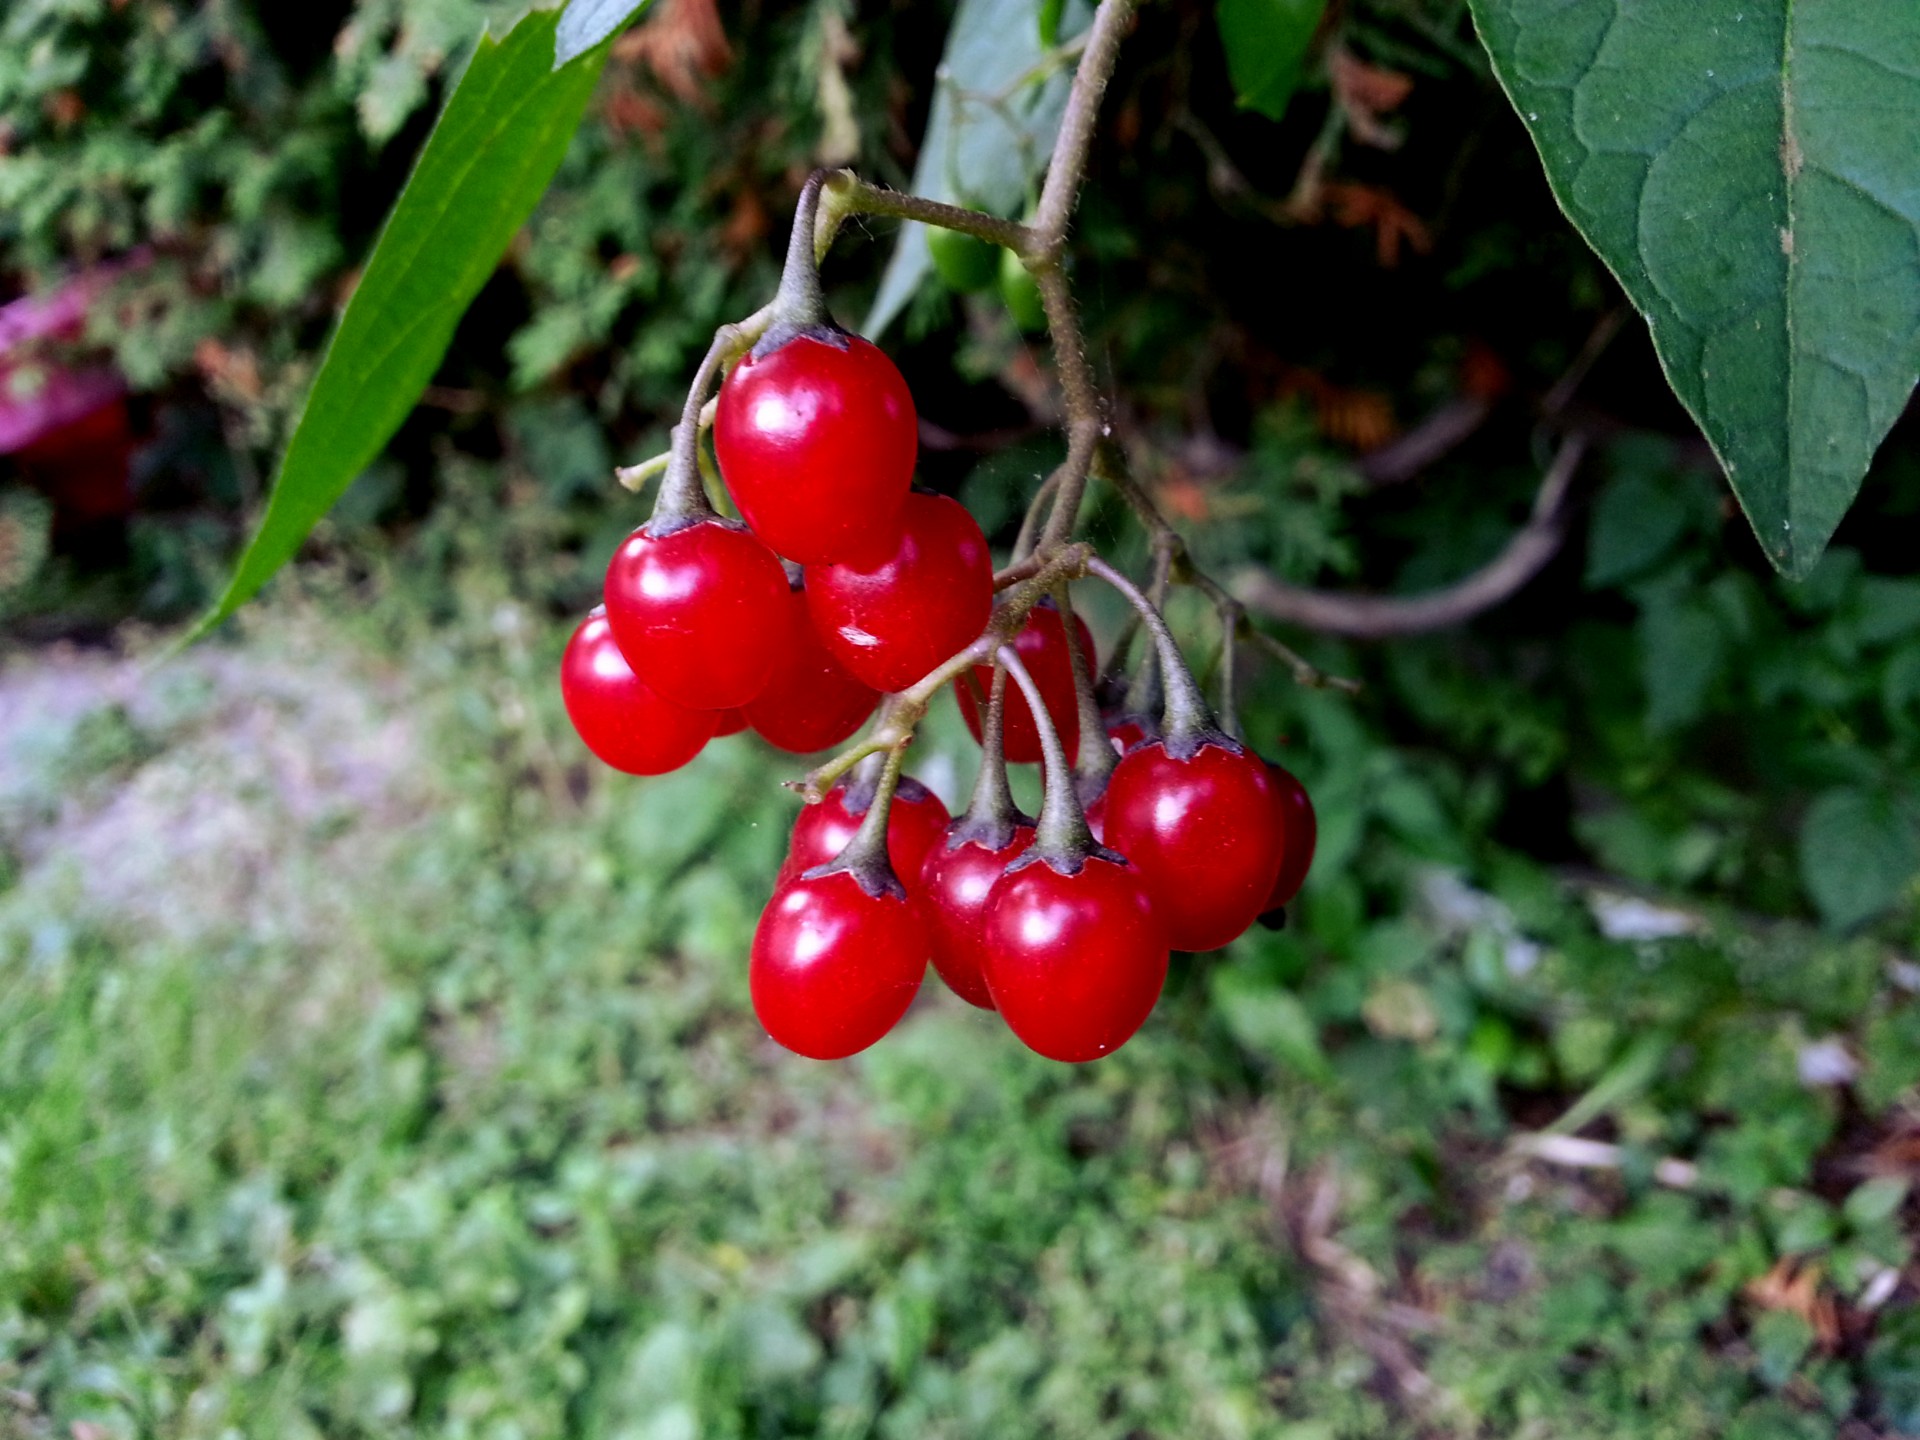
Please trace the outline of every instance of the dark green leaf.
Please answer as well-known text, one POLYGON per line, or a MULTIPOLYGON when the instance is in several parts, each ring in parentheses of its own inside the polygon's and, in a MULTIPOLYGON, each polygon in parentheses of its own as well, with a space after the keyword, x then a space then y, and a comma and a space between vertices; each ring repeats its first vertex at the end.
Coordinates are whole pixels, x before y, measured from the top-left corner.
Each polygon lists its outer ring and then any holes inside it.
POLYGON ((1802 822, 1799 843, 1800 875, 1808 893, 1829 926, 1840 930, 1863 922, 1892 907, 1920 864, 1911 827, 1885 797, 1843 787, 1817 796, 1802 822))
POLYGON ((1920 6, 1872 0, 1635 0, 1471 0, 1497 74, 1538 144, 1555 196, 1646 316, 1669 381, 1707 435, 1770 559, 1794 577, 1808 573, 1855 494, 1874 452, 1920 375, 1920 6))
POLYGON ((594 48, 648 8, 652 0, 570 0, 560 18, 554 37, 554 66, 556 70, 594 48))
POLYGON ((1303 62, 1324 11, 1326 0, 1218 0, 1216 18, 1238 104, 1276 120, 1282 118, 1299 79, 1303 62))
POLYGON ((1867 1353, 1865 1367, 1890 1424, 1904 1434, 1920 1429, 1920 1308, 1904 1305, 1885 1316, 1867 1353))
POLYGON ((485 35, 436 125, 339 321, 280 467, 265 516, 218 603, 192 632, 197 638, 231 615, 293 555, 312 528, 384 446, 414 405, 444 355, 456 325, 547 186, 576 128, 597 80, 601 59, 585 59, 554 71, 550 65, 556 16, 536 11, 519 21, 502 41, 485 35))
POLYGON ((1711 687, 1723 668, 1726 647, 1719 622, 1706 606, 1670 593, 1649 604, 1639 628, 1643 680, 1647 695, 1647 725, 1654 731, 1671 731, 1689 725, 1701 716, 1711 687))
POLYGON ((1683 501, 1650 475, 1634 469, 1621 474, 1610 482, 1597 498, 1589 534, 1585 584, 1594 589, 1611 586, 1640 574, 1665 555, 1686 528, 1688 513, 1683 501))
POLYGON ((1920 629, 1920 581, 1868 576, 1861 580, 1857 596, 1858 617, 1855 628, 1859 639, 1868 644, 1884 643, 1920 629))

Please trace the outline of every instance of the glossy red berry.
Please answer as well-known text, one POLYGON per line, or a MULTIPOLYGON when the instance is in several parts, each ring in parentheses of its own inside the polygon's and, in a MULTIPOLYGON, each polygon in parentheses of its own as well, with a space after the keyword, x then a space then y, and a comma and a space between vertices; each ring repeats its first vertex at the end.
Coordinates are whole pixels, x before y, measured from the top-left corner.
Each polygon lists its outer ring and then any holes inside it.
POLYGON ((990 552, 982 530, 963 506, 947 497, 914 493, 906 498, 899 540, 890 551, 873 560, 807 567, 807 600, 815 625, 833 655, 848 672, 879 691, 894 692, 907 688, 975 639, 986 626, 992 606, 993 582, 990 552))
MULTIPOLYGON (((1078 709, 1065 628, 1059 609, 1047 601, 1035 606, 1014 642, 1015 651, 1037 684, 1070 761, 1077 759, 1079 734, 1078 709)), ((1018 689, 1008 689, 1004 721, 1004 752, 1009 763, 1037 763, 1041 758, 1041 747, 1031 708, 1018 689)), ((981 739, 983 704, 966 682, 954 686, 964 718, 976 741, 981 739)), ((1082 620, 1075 615, 1076 631, 1090 666, 1094 663, 1093 638, 1082 620)), ((990 693, 992 667, 980 666, 972 671, 981 698, 990 693)))
POLYGON ((844 336, 844 347, 804 333, 756 359, 750 354, 732 368, 720 389, 714 432, 718 463, 733 498, 753 531, 778 553, 803 564, 830 564, 885 552, 896 537, 917 454, 917 415, 905 381, 888 357, 865 339, 844 336))
POLYGON ((713 738, 720 738, 737 734, 747 728, 747 720, 743 710, 736 708, 718 711, 718 719, 713 738))
POLYGON ((765 689, 784 648, 781 621, 787 604, 788 578, 772 551, 742 527, 716 518, 700 521, 655 538, 647 525, 633 532, 615 552, 605 579, 606 608, 614 637, 631 664, 659 694, 693 709, 721 709, 745 705, 765 689))
POLYGON ((1022 1042, 1043 1056, 1065 1062, 1087 1061, 1113 1052, 1140 1028, 1158 1000, 1167 973, 1169 944, 1166 930, 1136 866, 1094 857, 1084 860, 1076 874, 1064 873, 1045 860, 1034 860, 1005 875, 991 894, 984 922, 985 976, 996 1007, 1022 1042))
POLYGON ((1035 828, 1025 824, 1016 826, 1007 844, 997 850, 971 838, 954 845, 947 835, 927 851, 916 893, 927 926, 933 965, 951 990, 969 1003, 984 1010, 995 1008, 983 974, 986 908, 992 892, 1009 864, 1031 845, 1035 828))
POLYGON ((784 616, 772 626, 782 641, 781 655, 767 686, 743 709, 749 725, 768 742, 789 753, 810 754, 840 744, 860 728, 879 700, 879 694, 850 675, 829 655, 809 620, 803 591, 794 589, 786 596, 784 616))
POLYGON ((697 755, 715 730, 714 712, 688 709, 663 698, 637 677, 613 639, 603 608, 596 608, 578 627, 566 647, 561 666, 562 697, 571 722, 584 743, 604 763, 631 774, 654 775, 677 769, 697 755))
POLYGON ((1106 726, 1107 733, 1115 754, 1122 757, 1154 736, 1156 732, 1147 721, 1136 715, 1120 715, 1107 718, 1106 726))
MULTIPOLYGON (((910 777, 900 778, 888 817, 888 858, 894 872, 911 892, 916 889, 926 855, 944 836, 950 817, 944 804, 929 790, 910 777)), ((834 786, 820 803, 803 807, 797 818, 780 878, 784 881, 837 858, 859 829, 867 808, 850 809, 847 803, 847 785, 843 782, 834 786)))
POLYGON ((838 871, 822 877, 794 879, 779 885, 762 915, 752 943, 749 976, 754 1011, 770 1035, 789 1050, 817 1060, 841 1059, 865 1049, 889 1033, 908 1009, 924 976, 928 957, 926 932, 913 905, 901 895, 869 895, 850 872, 838 871))
POLYGON ((1317 842, 1317 817, 1310 798, 1299 780, 1280 765, 1270 761, 1265 764, 1272 784, 1275 807, 1280 817, 1284 836, 1280 869, 1262 911, 1270 911, 1288 904, 1298 893, 1310 869, 1317 842))
POLYGON ((1265 764, 1258 756, 1224 742, 1207 742, 1185 760, 1170 755, 1163 740, 1139 746, 1118 762, 1105 797, 1104 842, 1136 864, 1165 922, 1173 948, 1198 952, 1217 948, 1237 937, 1265 910, 1281 860, 1285 836, 1265 764))

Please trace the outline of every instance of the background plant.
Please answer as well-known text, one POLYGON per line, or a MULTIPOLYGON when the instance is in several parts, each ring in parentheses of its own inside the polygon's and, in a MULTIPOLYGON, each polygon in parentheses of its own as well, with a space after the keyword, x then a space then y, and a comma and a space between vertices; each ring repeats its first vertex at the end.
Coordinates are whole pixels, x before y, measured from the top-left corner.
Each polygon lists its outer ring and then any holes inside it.
MULTIPOLYGON (((1297 587, 1415 597, 1474 572, 1523 526, 1546 460, 1532 441, 1543 410, 1589 436, 1552 558, 1520 599, 1451 631, 1379 645, 1283 629, 1320 666, 1367 682, 1360 703, 1253 676, 1251 721, 1315 787, 1326 855, 1290 928, 1195 969, 1115 1078, 1032 1075, 949 1011, 914 1016, 892 1050, 846 1077, 813 1079, 762 1054, 728 982, 787 819, 770 767, 730 750, 662 789, 591 777, 558 745, 549 620, 583 606, 634 509, 606 483, 613 464, 652 454, 712 328, 765 297, 787 201, 831 128, 821 78, 837 12, 862 172, 907 184, 948 16, 940 7, 723 11, 727 50, 676 93, 646 50, 616 58, 551 192, 464 324, 422 410, 336 511, 240 652, 368 678, 373 711, 341 718, 239 671, 278 711, 319 715, 311 755, 343 761, 383 715, 415 713, 433 738, 403 885, 352 884, 336 850, 388 831, 351 806, 266 827, 286 894, 318 918, 236 907, 205 931, 160 930, 138 896, 191 897, 195 872, 122 870, 90 891, 70 814, 130 833, 114 797, 222 796, 233 692, 206 680, 39 714, 6 751, 4 1362, 20 1427, 352 1433, 710 1429, 1114 1433, 1895 1433, 1912 1422, 1910 1142, 1914 610, 1905 533, 1920 495, 1910 433, 1897 427, 1830 557, 1803 583, 1776 581, 1602 269, 1556 211, 1522 130, 1450 6, 1355 5, 1335 13, 1281 122, 1235 109, 1207 8, 1148 6, 1125 56, 1073 239, 1076 281, 1130 460, 1215 574, 1257 563, 1297 587), (1472 433, 1438 458, 1414 444, 1441 415, 1472 433), (838 1190, 816 1168, 827 1143, 852 1146, 838 1190), (816 1241, 868 1258, 814 1270, 816 1241)), ((8 597, 10 632, 88 636, 131 610, 181 620, 199 608, 238 532, 234 451, 265 468, 337 292, 329 284, 220 323, 222 346, 290 326, 252 406, 178 350, 154 428, 182 436, 152 470, 129 565, 86 577, 58 556, 8 597)), ((960 441, 925 465, 1005 542, 1053 449, 1054 402, 996 306, 921 287, 890 338, 932 423, 960 441)), ((345 184, 332 282, 364 254, 470 29, 391 141, 385 188, 345 184)), ((58 133, 45 88, 7 112, 27 135, 7 161, 138 136, 107 96, 58 133)), ((41 15, 106 75, 145 6, 41 15)), ((860 315, 892 239, 854 229, 827 274, 841 314, 860 315)), ((331 36, 302 73, 337 118, 340 156, 371 152, 331 36)), ((193 244, 218 255, 247 224, 216 185, 193 244)), ((64 254, 56 236, 8 252, 31 279, 64 254)), ((1089 520, 1123 558, 1136 534, 1116 504, 1089 520)), ((271 150, 306 127, 229 124, 271 150)), ((1204 641, 1207 616, 1175 607, 1182 635, 1204 641)), ((950 715, 927 746, 965 754, 950 715)))

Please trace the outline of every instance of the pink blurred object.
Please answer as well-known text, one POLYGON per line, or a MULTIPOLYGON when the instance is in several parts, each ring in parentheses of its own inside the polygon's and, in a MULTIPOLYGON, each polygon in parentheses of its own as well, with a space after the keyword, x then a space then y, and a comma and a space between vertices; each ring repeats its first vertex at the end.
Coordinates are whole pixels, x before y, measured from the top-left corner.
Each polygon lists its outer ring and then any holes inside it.
POLYGON ((118 372, 104 366, 74 370, 35 353, 43 342, 73 342, 82 336, 88 309, 114 272, 104 266, 84 272, 48 295, 24 297, 0 307, 0 454, 14 454, 118 400, 126 391, 118 372))
POLYGON ((13 454, 22 477, 54 499, 56 534, 126 516, 131 510, 130 466, 134 448, 123 377, 110 366, 69 367, 45 352, 52 346, 81 340, 90 308, 117 274, 147 263, 143 252, 120 262, 88 268, 47 295, 24 297, 0 307, 0 454, 13 454))

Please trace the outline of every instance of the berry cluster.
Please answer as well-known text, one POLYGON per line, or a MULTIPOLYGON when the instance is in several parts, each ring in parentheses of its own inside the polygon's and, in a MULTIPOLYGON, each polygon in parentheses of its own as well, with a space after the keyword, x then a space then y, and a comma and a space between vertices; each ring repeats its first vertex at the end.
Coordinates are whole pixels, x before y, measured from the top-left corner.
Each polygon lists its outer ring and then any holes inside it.
POLYGON ((579 736, 608 765, 643 776, 683 766, 714 736, 750 728, 782 750, 807 754, 844 743, 889 696, 875 729, 844 758, 823 768, 792 834, 790 852, 753 940, 750 975, 755 1011, 776 1041, 803 1055, 830 1060, 859 1052, 894 1028, 932 967, 969 1004, 998 1011, 1024 1044, 1057 1061, 1088 1061, 1124 1045, 1157 1003, 1172 952, 1217 949, 1293 898, 1313 858, 1315 815, 1299 782, 1234 739, 1230 694, 1220 728, 1153 602, 1087 548, 1059 542, 996 576, 982 529, 957 501, 912 489, 918 425, 908 386, 884 353, 826 319, 807 228, 797 227, 779 297, 755 321, 719 335, 688 397, 652 517, 617 549, 607 572, 603 604, 579 625, 562 660, 562 695, 579 736), (933 691, 950 681, 984 756, 972 799, 960 818, 900 770, 913 727, 933 691), (1066 581, 1090 573, 1117 587, 1134 607, 1152 639, 1128 696, 1103 710, 1095 695, 1092 636, 1067 605, 1066 581), (719 477, 744 521, 717 514, 701 481, 700 431, 706 390, 728 360, 711 420, 719 477), (1042 762, 1046 797, 1037 821, 1014 808, 1005 765, 1042 762))
POLYGON ((654 515, 617 549, 606 575, 603 606, 578 627, 563 667, 563 694, 581 739, 606 763, 633 774, 656 774, 686 763, 712 736, 750 727, 779 749, 804 755, 842 743, 868 718, 883 692, 901 689, 979 635, 992 608, 992 571, 986 540, 967 512, 952 500, 911 491, 918 423, 905 382, 889 359, 870 343, 820 324, 749 353, 728 373, 720 393, 713 438, 726 487, 747 523, 722 518, 705 499, 694 460, 678 443, 654 515))
POLYGON ((846 1057, 876 1042, 899 1021, 919 988, 929 961, 952 991, 977 1007, 998 1011, 1022 1042, 1046 1057, 1076 1063, 1111 1053, 1135 1033, 1158 1001, 1172 951, 1216 949, 1292 899, 1310 866, 1316 833, 1312 806, 1298 780, 1219 731, 1156 614, 1150 622, 1168 681, 1165 711, 1154 720, 1117 711, 1102 720, 1114 763, 1104 788, 1085 806, 1063 740, 1080 705, 1073 669, 1060 611, 1043 602, 997 658, 1022 693, 1009 697, 1004 676, 991 678, 987 701, 971 700, 984 736, 983 763, 967 813, 950 820, 937 797, 899 773, 900 750, 876 754, 800 815, 776 889, 752 944, 751 977, 755 1009, 774 1039, 800 1054, 826 1059, 846 1057), (1038 822, 1014 809, 1006 781, 1017 702, 1046 774, 1045 801, 1038 822), (1037 678, 1040 659, 1056 652, 1065 680, 1051 691, 1037 678))

